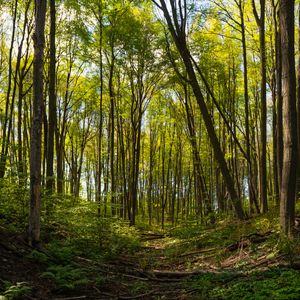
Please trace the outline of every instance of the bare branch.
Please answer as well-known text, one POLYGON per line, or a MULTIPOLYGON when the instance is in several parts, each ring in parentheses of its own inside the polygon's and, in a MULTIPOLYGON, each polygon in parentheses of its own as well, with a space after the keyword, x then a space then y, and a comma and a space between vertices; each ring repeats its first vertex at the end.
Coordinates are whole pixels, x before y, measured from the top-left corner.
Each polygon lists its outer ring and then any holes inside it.
POLYGON ((162 10, 162 6, 158 4, 158 2, 154 0, 151 0, 158 8, 162 10))
POLYGON ((261 19, 258 15, 255 3, 255 0, 252 0, 252 5, 253 13, 257 24, 259 27, 261 23, 261 19))

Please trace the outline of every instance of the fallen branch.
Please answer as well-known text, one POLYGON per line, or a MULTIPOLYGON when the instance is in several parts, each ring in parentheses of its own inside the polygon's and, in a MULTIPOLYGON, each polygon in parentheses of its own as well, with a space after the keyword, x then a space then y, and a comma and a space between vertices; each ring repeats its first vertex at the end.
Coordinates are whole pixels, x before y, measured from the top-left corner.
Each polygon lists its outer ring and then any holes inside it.
POLYGON ((188 277, 197 275, 206 274, 209 272, 201 270, 189 271, 165 271, 155 270, 151 272, 154 276, 159 278, 164 277, 174 278, 183 277, 188 277))
POLYGON ((152 236, 161 237, 165 237, 165 235, 164 234, 150 233, 142 233, 141 236, 152 236))
POLYGON ((54 300, 71 300, 80 299, 84 299, 87 297, 85 296, 78 296, 76 297, 59 298, 55 298, 54 300))
POLYGON ((179 257, 183 257, 192 255, 205 253, 215 251, 213 250, 218 250, 215 248, 212 248, 208 249, 203 249, 189 252, 181 254, 180 256, 179 254, 179 257))
POLYGON ((160 237, 156 236, 152 236, 148 237, 143 237, 142 236, 141 241, 145 241, 143 242, 147 241, 161 239, 166 238, 163 236, 160 237))
POLYGON ((265 242, 270 234, 273 232, 271 231, 269 231, 264 234, 257 233, 253 233, 246 236, 242 236, 240 240, 226 247, 226 249, 230 251, 234 251, 240 248, 244 248, 249 246, 251 244, 257 244, 265 242))
POLYGON ((133 296, 118 296, 118 299, 143 299, 143 298, 153 294, 158 291, 157 290, 157 289, 153 290, 152 290, 146 293, 133 296))
POLYGON ((178 283, 176 282, 181 282, 182 280, 182 278, 155 278, 151 277, 147 280, 151 281, 160 282, 167 282, 169 283, 174 282, 178 283))
POLYGON ((111 299, 118 299, 118 296, 115 295, 110 293, 100 291, 97 287, 93 286, 94 290, 95 289, 97 293, 108 297, 111 299))

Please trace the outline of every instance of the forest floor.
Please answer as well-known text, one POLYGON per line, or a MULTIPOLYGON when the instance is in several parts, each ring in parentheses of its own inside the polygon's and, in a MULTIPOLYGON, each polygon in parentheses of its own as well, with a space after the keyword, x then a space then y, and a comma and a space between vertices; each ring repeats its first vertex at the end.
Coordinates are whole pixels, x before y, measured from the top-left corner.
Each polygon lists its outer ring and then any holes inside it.
POLYGON ((238 223, 233 225, 221 225, 204 229, 196 227, 194 231, 185 229, 153 232, 144 230, 139 232, 139 247, 131 253, 120 253, 104 260, 98 260, 82 253, 69 255, 67 249, 61 249, 36 251, 29 247, 24 237, 0 226, 0 295, 7 295, 3 299, 58 299, 62 300, 83 299, 300 299, 299 248, 298 244, 279 246, 277 233, 264 224, 260 229, 254 228, 252 224, 238 223))

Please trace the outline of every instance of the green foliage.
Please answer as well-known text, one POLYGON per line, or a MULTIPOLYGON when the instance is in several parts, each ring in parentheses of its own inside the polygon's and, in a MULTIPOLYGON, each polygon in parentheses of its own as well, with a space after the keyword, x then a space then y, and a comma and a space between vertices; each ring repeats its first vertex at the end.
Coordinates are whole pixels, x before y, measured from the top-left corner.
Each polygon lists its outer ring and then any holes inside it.
POLYGON ((4 295, 0 295, 0 299, 3 300, 13 300, 22 299, 31 292, 31 286, 30 288, 27 282, 17 282, 16 284, 12 284, 9 282, 5 282, 5 290, 3 294, 4 295))
POLYGON ((143 281, 138 281, 136 282, 132 285, 130 289, 132 293, 132 294, 136 295, 142 293, 142 292, 145 293, 148 289, 149 291, 149 284, 143 281))
POLYGON ((248 300, 253 299, 257 299, 261 300, 266 299, 299 299, 300 291, 300 274, 298 271, 287 269, 274 268, 267 271, 258 271, 249 275, 226 272, 218 274, 210 273, 196 277, 191 283, 186 283, 198 292, 196 292, 198 299, 243 299, 248 300))
POLYGON ((112 226, 112 231, 109 239, 110 249, 112 255, 116 255, 122 253, 122 252, 133 253, 139 248, 140 244, 138 237, 138 233, 134 227, 124 226, 124 222, 118 221, 120 222, 115 222, 112 226))
POLYGON ((17 227, 16 229, 24 230, 26 226, 28 218, 28 212, 29 192, 27 187, 18 184, 18 179, 14 177, 2 179, 0 181, 0 222, 8 226, 13 226, 17 227))
POLYGON ((48 246, 47 250, 52 259, 58 264, 60 264, 64 265, 70 263, 76 253, 75 249, 70 245, 61 241, 52 241, 48 246))
POLYGON ((77 266, 72 262, 76 253, 75 249, 70 245, 63 241, 55 241, 55 240, 48 244, 46 253, 41 252, 34 250, 30 253, 30 258, 36 261, 47 265, 47 271, 42 273, 41 277, 46 278, 52 279, 56 284, 59 289, 65 290, 70 289, 74 289, 80 286, 88 284, 90 282, 88 278, 88 270, 77 266))
POLYGON ((258 272, 250 276, 239 278, 229 283, 228 285, 216 288, 211 293, 212 299, 286 299, 299 299, 300 291, 300 272, 293 270, 276 268, 265 272, 258 272))
POLYGON ((30 253, 29 258, 30 258, 40 263, 47 264, 58 264, 65 265, 70 264, 76 254, 74 247, 68 243, 64 241, 52 240, 47 246, 47 248, 45 252, 34 250, 30 253))
POLYGON ((200 300, 201 299, 210 299, 210 296, 211 292, 215 287, 215 283, 213 282, 215 277, 216 276, 209 274, 205 274, 207 275, 203 275, 196 277, 192 283, 187 283, 188 286, 191 287, 197 291, 196 293, 200 300))
MULTIPOLYGON (((138 231, 134 228, 129 226, 127 222, 112 218, 98 218, 96 213, 97 207, 95 203, 81 202, 74 206, 67 206, 63 203, 57 207, 54 214, 48 222, 49 226, 54 223, 59 225, 54 229, 57 230, 59 226, 68 232, 68 238, 64 241, 70 250, 62 250, 65 251, 70 251, 69 256, 73 253, 79 255, 82 253, 86 256, 99 260, 99 258, 106 256, 110 257, 118 254, 127 252, 132 253, 139 247, 139 236, 138 231)), ((52 242, 48 250, 51 251, 51 247, 56 247, 52 242)), ((57 254, 57 250, 53 252, 57 254)), ((64 255, 68 255, 68 253, 64 253, 64 255)))
POLYGON ((171 236, 181 239, 188 239, 192 238, 196 236, 200 236, 203 231, 204 227, 205 226, 200 225, 196 225, 188 224, 190 225, 179 226, 175 228, 173 228, 170 232, 171 236))
POLYGON ((86 276, 86 272, 84 269, 75 267, 74 265, 69 264, 67 265, 53 265, 48 268, 46 272, 42 273, 41 277, 46 278, 53 279, 60 289, 74 289, 83 285, 87 285, 90 281, 89 280, 86 276))
POLYGON ((94 278, 95 285, 98 286, 104 286, 102 285, 106 284, 107 280, 107 277, 100 275, 102 274, 97 274, 96 278, 94 278))
MULTIPOLYGON (((55 239, 50 241, 46 248, 45 253, 33 250, 30 256, 34 260, 47 265, 47 270, 41 275, 54 281, 59 289, 63 290, 74 289, 83 285, 90 283, 90 274, 93 270, 83 268, 74 263, 75 257, 80 256, 89 257, 96 261, 102 260, 104 257, 111 258, 121 253, 133 253, 139 246, 139 238, 137 230, 120 220, 108 218, 98 218, 95 212, 95 204, 80 203, 79 205, 68 205, 68 201, 57 206, 47 220, 47 224, 44 230, 64 231, 67 238, 59 240, 57 234, 55 239)), ((93 276, 93 281, 101 285, 107 280, 98 274, 98 278, 93 276)))
POLYGON ((30 253, 29 258, 39 263, 44 264, 48 263, 49 259, 49 258, 45 253, 35 250, 34 250, 30 253))
POLYGON ((280 253, 284 254, 288 259, 291 264, 294 262, 296 256, 297 257, 300 253, 300 242, 299 238, 290 238, 283 236, 282 236, 279 241, 277 246, 280 253))

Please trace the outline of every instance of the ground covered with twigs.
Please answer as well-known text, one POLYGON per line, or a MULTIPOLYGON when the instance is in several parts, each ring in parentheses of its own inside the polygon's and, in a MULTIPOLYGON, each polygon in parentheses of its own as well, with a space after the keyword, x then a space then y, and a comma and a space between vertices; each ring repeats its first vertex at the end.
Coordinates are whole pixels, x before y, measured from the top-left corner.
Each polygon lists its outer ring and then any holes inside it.
POLYGON ((24 235, 9 230, 3 225, 0 230, 0 299, 59 299, 63 300, 82 299, 300 299, 300 245, 297 236, 292 240, 283 240, 279 238, 278 229, 273 223, 273 215, 260 216, 252 220, 243 222, 219 222, 213 225, 185 224, 163 230, 151 230, 145 226, 135 229, 130 228, 126 231, 125 226, 116 222, 112 225, 108 221, 96 230, 98 239, 88 231, 77 231, 69 225, 52 222, 44 230, 44 244, 42 249, 38 250, 29 247, 24 235))

